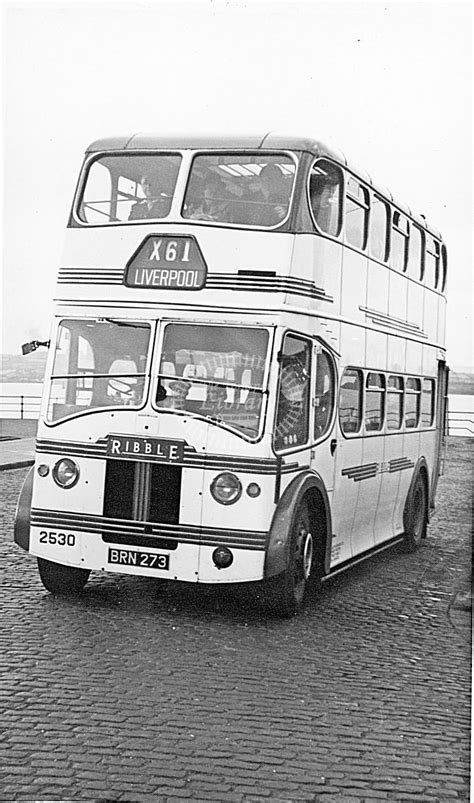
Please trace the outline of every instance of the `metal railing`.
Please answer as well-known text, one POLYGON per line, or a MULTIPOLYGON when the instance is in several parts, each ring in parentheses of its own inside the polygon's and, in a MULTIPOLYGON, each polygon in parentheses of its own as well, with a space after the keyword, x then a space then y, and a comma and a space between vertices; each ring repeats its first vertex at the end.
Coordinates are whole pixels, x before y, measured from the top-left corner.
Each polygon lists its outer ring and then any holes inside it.
POLYGON ((474 437, 474 412, 454 411, 448 411, 448 434, 451 436, 455 436, 474 437))
POLYGON ((41 396, 35 395, 5 395, 0 397, 0 418, 25 419, 34 419, 39 417, 41 401, 41 396))
MULTIPOLYGON (((34 395, 6 395, 0 397, 0 418, 25 419, 37 419, 39 416, 41 401, 41 397, 34 395)), ((448 411, 448 435, 455 436, 474 437, 474 412, 470 411, 453 411, 448 411)))

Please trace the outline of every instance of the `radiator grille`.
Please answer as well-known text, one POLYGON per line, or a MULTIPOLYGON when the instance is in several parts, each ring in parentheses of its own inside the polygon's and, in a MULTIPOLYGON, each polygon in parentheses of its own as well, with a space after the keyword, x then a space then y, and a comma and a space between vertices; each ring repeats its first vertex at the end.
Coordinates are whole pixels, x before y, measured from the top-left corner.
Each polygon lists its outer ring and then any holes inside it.
MULTIPOLYGON (((155 524, 179 524, 179 518, 182 470, 180 466, 164 465, 128 460, 108 460, 106 470, 103 516, 111 518, 147 522, 155 524)), ((111 541, 109 532, 106 541, 111 541)))

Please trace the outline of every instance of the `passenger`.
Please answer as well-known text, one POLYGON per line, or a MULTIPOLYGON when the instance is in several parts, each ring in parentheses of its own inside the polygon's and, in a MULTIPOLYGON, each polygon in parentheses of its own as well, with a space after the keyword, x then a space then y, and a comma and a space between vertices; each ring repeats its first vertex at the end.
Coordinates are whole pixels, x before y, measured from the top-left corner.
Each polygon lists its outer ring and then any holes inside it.
POLYGON ((190 209, 188 216, 194 219, 203 220, 223 221, 227 220, 226 213, 229 202, 227 195, 225 182, 216 174, 211 173, 206 180, 202 200, 196 207, 190 209))
POLYGON ((170 205, 170 199, 166 198, 160 193, 157 180, 144 175, 141 180, 141 187, 145 197, 133 205, 128 220, 136 220, 152 218, 160 218, 164 217, 168 214, 170 205))
POLYGON ((259 175, 259 188, 252 196, 252 201, 256 202, 255 206, 254 221, 256 225, 274 225, 282 220, 286 215, 288 208, 288 203, 289 199, 284 177, 278 166, 274 164, 267 164, 261 171, 259 175))

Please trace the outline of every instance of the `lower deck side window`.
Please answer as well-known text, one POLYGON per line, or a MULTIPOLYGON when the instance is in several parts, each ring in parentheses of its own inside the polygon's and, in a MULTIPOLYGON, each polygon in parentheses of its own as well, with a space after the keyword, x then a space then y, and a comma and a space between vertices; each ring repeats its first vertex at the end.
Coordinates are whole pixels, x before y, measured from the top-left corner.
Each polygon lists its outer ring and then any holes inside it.
POLYGON ((405 404, 405 427, 409 429, 418 427, 420 418, 420 406, 421 384, 420 379, 414 378, 408 378, 406 381, 405 404))
POLYGON ((372 372, 367 375, 366 386, 365 411, 365 428, 367 432, 378 431, 382 429, 384 420, 385 377, 381 374, 372 372))
POLYGON ((343 374, 341 381, 339 400, 339 416, 340 426, 343 433, 354 434, 360 431, 362 420, 362 371, 357 369, 346 369, 343 374))

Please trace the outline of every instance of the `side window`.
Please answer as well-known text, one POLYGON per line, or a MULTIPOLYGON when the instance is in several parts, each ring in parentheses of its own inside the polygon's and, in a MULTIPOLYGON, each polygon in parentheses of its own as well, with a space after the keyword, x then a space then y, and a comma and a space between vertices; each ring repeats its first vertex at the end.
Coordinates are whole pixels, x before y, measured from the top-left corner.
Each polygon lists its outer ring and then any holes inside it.
POLYGON ((420 379, 413 378, 409 378, 406 380, 405 391, 405 427, 408 429, 417 428, 420 420, 420 406, 421 384, 420 379))
POLYGON ((341 228, 341 203, 343 188, 343 177, 342 170, 327 160, 320 159, 312 167, 309 180, 309 194, 310 206, 315 223, 319 230, 332 236, 338 236, 341 228))
POLYGON ((289 334, 285 337, 280 359, 279 387, 277 405, 274 444, 276 450, 280 450, 301 445, 307 442, 308 438, 310 374, 311 344, 307 341, 294 335, 289 334))
POLYGON ((387 430, 392 431, 401 429, 403 421, 403 378, 398 376, 389 376, 387 390, 387 430))
POLYGON ((368 373, 366 383, 365 406, 365 428, 367 432, 379 431, 383 428, 384 414, 385 378, 382 374, 376 373, 368 373))
POLYGON ((422 274, 422 262, 424 249, 423 246, 424 236, 422 230, 415 225, 411 225, 409 251, 408 266, 408 274, 413 278, 420 281, 422 274))
POLYGON ((112 216, 112 180, 109 168, 99 161, 94 161, 91 165, 89 171, 86 185, 82 199, 80 209, 80 215, 81 219, 88 223, 102 224, 109 221, 112 216))
POLYGON ((315 408, 314 435, 316 440, 326 433, 331 421, 334 405, 334 373, 333 364, 327 352, 321 349, 316 359, 315 393, 314 404, 315 408))
POLYGON ((408 219, 398 211, 394 211, 392 225, 391 248, 391 265, 398 271, 402 272, 406 271, 407 261, 409 236, 408 219))
POLYGON ((339 396, 339 418, 341 431, 346 434, 354 434, 359 432, 362 422, 362 371, 355 369, 346 369, 342 375, 339 396))
POLYGON ((447 278, 447 252, 446 248, 443 244, 441 249, 442 265, 442 280, 440 289, 443 293, 445 291, 447 278))
POLYGON ((387 238, 389 216, 390 212, 388 204, 374 194, 372 197, 370 212, 370 252, 373 257, 381 261, 387 261, 387 254, 388 236, 387 238))
POLYGON ((432 236, 427 236, 426 241, 424 283, 429 287, 436 288, 438 285, 440 270, 440 245, 432 236))
POLYGON ((367 230, 369 203, 369 197, 368 190, 363 187, 353 178, 349 175, 347 183, 344 218, 345 218, 345 232, 346 242, 362 250, 366 247, 367 239, 367 230))
POLYGON ((435 406, 435 392, 434 394, 435 383, 433 379, 424 379, 422 386, 421 413, 421 423, 422 427, 428 427, 432 426, 434 420, 435 406))

